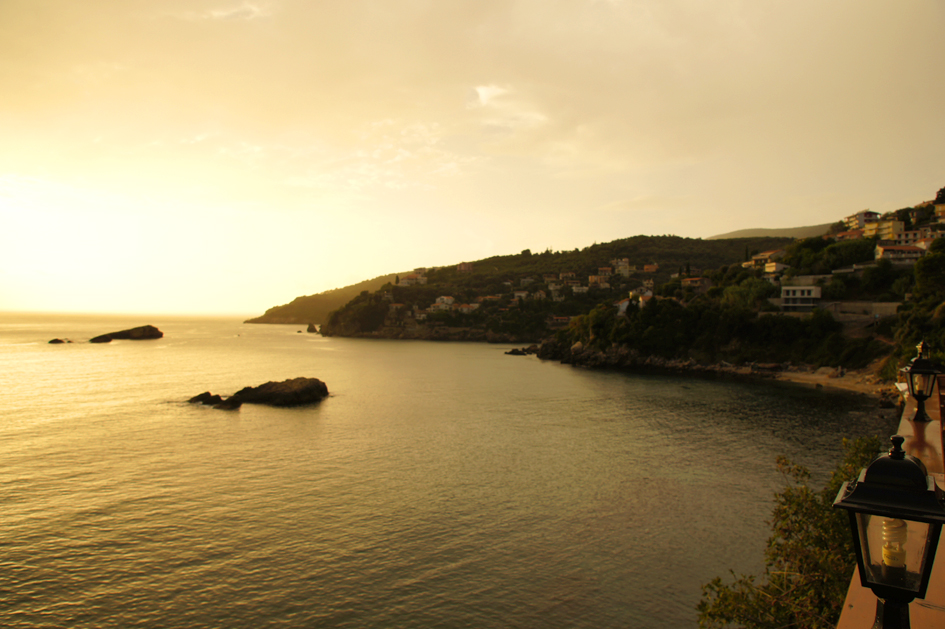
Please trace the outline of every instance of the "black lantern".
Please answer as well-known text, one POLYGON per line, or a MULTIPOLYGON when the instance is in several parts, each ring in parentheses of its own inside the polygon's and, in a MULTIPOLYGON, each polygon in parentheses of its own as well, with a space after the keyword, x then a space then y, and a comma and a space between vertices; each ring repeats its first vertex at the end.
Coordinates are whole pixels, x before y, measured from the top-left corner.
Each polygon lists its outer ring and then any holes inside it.
POLYGON ((908 366, 899 370, 905 378, 909 393, 917 402, 917 411, 912 421, 919 422, 931 421, 925 410, 925 401, 930 398, 937 379, 939 371, 929 358, 930 346, 923 340, 916 347, 918 353, 908 366))
POLYGON ((875 627, 909 627, 908 605, 913 599, 925 597, 942 525, 945 521, 945 496, 920 460, 906 454, 902 448, 903 436, 890 437, 893 445, 888 454, 879 455, 861 473, 856 481, 843 483, 833 507, 848 510, 862 585, 871 589, 878 598, 875 627))

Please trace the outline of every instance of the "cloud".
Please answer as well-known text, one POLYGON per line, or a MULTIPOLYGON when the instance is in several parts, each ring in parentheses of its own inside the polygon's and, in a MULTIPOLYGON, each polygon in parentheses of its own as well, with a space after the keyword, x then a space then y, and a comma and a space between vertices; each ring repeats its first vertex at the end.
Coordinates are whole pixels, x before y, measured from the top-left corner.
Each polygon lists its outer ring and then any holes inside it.
POLYGON ((366 193, 381 188, 400 190, 411 188, 434 189, 440 180, 461 175, 464 167, 474 162, 477 158, 456 152, 442 146, 442 128, 436 123, 410 123, 388 118, 364 124, 356 134, 357 142, 350 147, 320 145, 309 150, 295 151, 299 158, 293 166, 302 170, 284 179, 286 185, 324 190, 336 187, 346 190, 366 193))
POLYGON ((487 85, 485 86, 476 86, 470 91, 471 97, 467 105, 471 107, 489 105, 494 99, 503 95, 507 94, 509 90, 495 85, 487 85))
POLYGON ((251 20, 269 17, 272 15, 270 8, 265 6, 261 6, 247 1, 239 5, 229 6, 223 6, 203 11, 188 11, 176 14, 179 18, 191 21, 206 20, 251 20))

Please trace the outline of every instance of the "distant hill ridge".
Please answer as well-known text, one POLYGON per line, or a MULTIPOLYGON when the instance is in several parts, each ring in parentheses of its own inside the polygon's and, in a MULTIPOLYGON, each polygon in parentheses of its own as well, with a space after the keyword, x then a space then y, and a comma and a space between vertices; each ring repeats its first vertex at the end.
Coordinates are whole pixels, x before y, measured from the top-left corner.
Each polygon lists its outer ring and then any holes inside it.
POLYGON ((740 238, 775 237, 783 237, 801 239, 826 235, 833 222, 827 224, 803 227, 774 229, 757 228, 740 230, 724 234, 709 237, 707 240, 714 240, 740 238))
MULTIPOLYGON (((787 237, 729 238, 710 240, 665 236, 635 236, 568 251, 531 253, 528 249, 518 254, 498 256, 472 262, 474 271, 470 273, 459 273, 454 265, 428 272, 430 281, 429 290, 476 290, 496 292, 504 291, 502 281, 519 282, 520 278, 531 276, 540 281, 544 273, 574 272, 586 282, 587 276, 596 274, 600 267, 609 266, 614 258, 628 258, 631 265, 659 264, 660 270, 647 276, 659 282, 667 282, 672 274, 686 267, 706 270, 743 261, 748 253, 782 248, 793 240, 787 237)), ((343 307, 364 291, 375 292, 388 283, 394 283, 397 274, 389 274, 346 287, 297 298, 288 304, 270 308, 262 316, 247 320, 247 323, 291 324, 324 324, 330 313, 343 307)))

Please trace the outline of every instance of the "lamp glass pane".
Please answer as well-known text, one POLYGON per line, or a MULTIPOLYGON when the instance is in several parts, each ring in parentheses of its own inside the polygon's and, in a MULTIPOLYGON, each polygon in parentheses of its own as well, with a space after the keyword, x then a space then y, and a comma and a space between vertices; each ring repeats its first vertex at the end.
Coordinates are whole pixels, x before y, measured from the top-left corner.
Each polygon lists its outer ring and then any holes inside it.
POLYGON ((914 396, 917 394, 920 395, 925 395, 925 383, 926 379, 923 374, 915 373, 910 373, 910 378, 912 381, 912 385, 910 393, 914 396))
POLYGON ((919 592, 930 528, 928 524, 909 520, 890 518, 870 514, 856 513, 864 565, 867 572, 866 579, 871 583, 896 587, 912 592, 919 592))
POLYGON ((935 376, 932 374, 923 374, 922 376, 921 389, 926 398, 930 398, 934 387, 935 381, 935 376))

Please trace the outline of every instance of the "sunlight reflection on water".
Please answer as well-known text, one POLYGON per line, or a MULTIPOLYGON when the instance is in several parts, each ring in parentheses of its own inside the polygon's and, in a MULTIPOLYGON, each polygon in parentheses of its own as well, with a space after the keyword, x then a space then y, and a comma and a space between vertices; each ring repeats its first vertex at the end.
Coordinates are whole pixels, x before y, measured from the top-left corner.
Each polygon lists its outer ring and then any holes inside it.
POLYGON ((296 326, 249 326, 227 321, 151 321, 167 334, 159 341, 48 346, 48 338, 68 336, 77 340, 122 327, 111 320, 48 318, 29 326, 6 314, 0 320, 0 373, 5 374, 0 447, 0 566, 0 626, 362 627, 694 627, 700 584, 727 572, 759 569, 772 493, 781 487, 773 457, 784 452, 822 477, 835 463, 842 437, 874 430, 857 398, 755 384, 587 371, 529 358, 507 357, 500 346, 326 339, 296 332, 296 326), (228 395, 243 386, 298 376, 319 377, 333 394, 319 406, 290 410, 245 405, 239 412, 223 412, 184 403, 204 389, 228 395))

